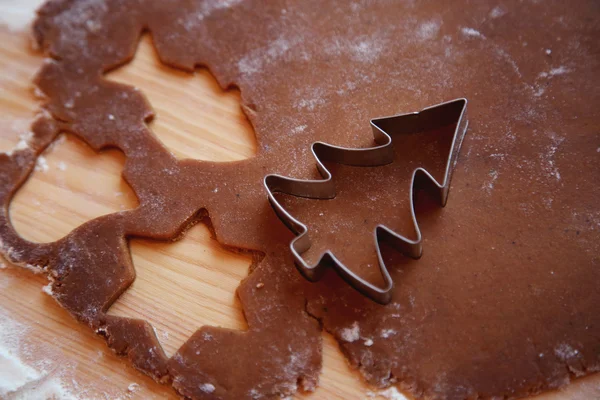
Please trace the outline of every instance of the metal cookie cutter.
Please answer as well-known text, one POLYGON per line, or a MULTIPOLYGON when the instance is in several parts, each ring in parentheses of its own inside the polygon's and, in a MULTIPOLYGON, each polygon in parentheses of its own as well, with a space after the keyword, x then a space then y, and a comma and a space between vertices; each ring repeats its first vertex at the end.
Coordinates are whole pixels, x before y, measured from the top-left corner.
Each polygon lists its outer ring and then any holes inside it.
POLYGON ((310 146, 323 180, 302 180, 276 175, 267 175, 264 179, 264 185, 267 190, 269 200, 276 214, 297 237, 289 243, 298 271, 309 281, 318 281, 324 274, 328 267, 333 267, 337 274, 362 294, 381 304, 387 304, 392 300, 393 282, 382 258, 378 240, 385 241, 407 256, 417 259, 422 255, 422 236, 416 219, 413 201, 413 191, 416 179, 424 178, 432 183, 441 206, 446 206, 452 172, 468 125, 466 114, 467 99, 461 98, 429 107, 417 112, 373 119, 370 122, 377 146, 357 149, 340 147, 321 142, 315 142, 310 146), (275 198, 274 193, 283 193, 301 197, 320 199, 331 199, 337 196, 331 174, 322 163, 326 161, 355 166, 380 166, 393 162, 394 156, 391 135, 416 133, 456 123, 442 183, 438 182, 428 171, 420 167, 413 170, 409 195, 412 219, 417 235, 416 241, 409 239, 380 224, 375 228, 374 236, 380 269, 384 282, 383 288, 373 285, 350 270, 329 250, 324 253, 315 265, 308 265, 301 255, 310 248, 311 243, 307 227, 284 209, 275 198))

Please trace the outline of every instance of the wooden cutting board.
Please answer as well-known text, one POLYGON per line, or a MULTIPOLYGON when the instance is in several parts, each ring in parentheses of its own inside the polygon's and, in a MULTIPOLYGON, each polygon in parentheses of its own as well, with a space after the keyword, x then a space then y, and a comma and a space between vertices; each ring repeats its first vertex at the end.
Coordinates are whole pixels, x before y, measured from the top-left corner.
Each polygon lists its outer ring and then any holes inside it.
MULTIPOLYGON (((44 399, 38 387, 56 390, 59 385, 77 399, 176 399, 174 392, 138 372, 123 359, 113 354, 102 340, 88 328, 72 319, 43 289, 48 282, 45 278, 4 262, 0 275, 0 344, 23 364, 36 370, 40 379, 29 384, 26 389, 44 399)), ((206 225, 196 225, 179 242, 167 243, 136 239, 129 242, 137 274, 135 283, 110 310, 111 314, 146 319, 155 327, 159 339, 169 356, 200 326, 207 324, 245 330, 246 325, 235 290, 247 273, 250 259, 246 256, 229 252, 212 239, 206 225)), ((139 87, 148 98, 158 115, 151 125, 154 132, 176 156, 217 161, 226 161, 252 157, 256 147, 254 132, 239 107, 239 93, 222 91, 208 71, 202 70, 189 74, 163 66, 157 60, 149 38, 144 37, 133 62, 109 74, 109 78, 139 87)), ((125 157, 117 150, 96 153, 75 137, 63 135, 39 158, 36 170, 14 198, 10 210, 10 219, 20 235, 32 241, 47 242, 59 239, 84 222, 101 215, 137 206, 136 196, 121 177, 125 157)), ((39 105, 31 87, 32 78, 42 62, 41 55, 31 51, 26 32, 11 32, 0 26, 0 151, 10 151, 28 131, 28 126, 39 105)), ((314 399, 404 398, 392 391, 379 392, 369 388, 347 364, 332 337, 324 333, 324 368, 319 389, 315 393, 296 397, 314 399)), ((600 399, 600 380, 598 376, 580 380, 561 391, 541 396, 536 399, 600 399)))

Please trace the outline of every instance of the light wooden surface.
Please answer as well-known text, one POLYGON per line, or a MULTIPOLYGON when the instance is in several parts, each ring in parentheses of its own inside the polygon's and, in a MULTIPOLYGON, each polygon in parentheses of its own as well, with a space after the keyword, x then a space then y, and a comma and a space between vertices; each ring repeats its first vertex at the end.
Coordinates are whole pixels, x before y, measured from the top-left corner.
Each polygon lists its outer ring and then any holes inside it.
MULTIPOLYGON (((159 339, 169 356, 200 326, 207 324, 245 330, 246 324, 234 290, 246 275, 251 260, 246 256, 229 252, 212 239, 205 225, 196 225, 177 243, 163 243, 137 239, 129 242, 138 279, 110 310, 110 314, 147 319, 155 328, 159 339)), ((48 281, 25 270, 7 265, 0 273, 0 321, 4 319, 5 335, 19 336, 18 353, 23 361, 37 369, 47 371, 74 395, 87 399, 173 399, 177 398, 170 388, 160 385, 136 371, 123 359, 116 356, 85 326, 78 324, 41 289, 48 281)), ((110 74, 108 78, 140 87, 158 113, 151 129, 179 157, 224 161, 251 157, 256 147, 253 131, 240 109, 238 93, 223 92, 207 70, 191 74, 170 69, 158 63, 149 40, 145 37, 133 62, 110 74)), ((35 172, 13 199, 9 215, 17 231, 31 241, 45 242, 57 240, 85 221, 111 212, 136 207, 136 196, 120 176, 124 161, 124 156, 115 150, 97 154, 75 137, 64 136, 45 153, 35 172)), ((27 132, 29 122, 38 106, 30 86, 31 78, 41 63, 41 57, 30 51, 26 35, 22 33, 11 33, 0 27, 0 151, 10 150, 19 142, 19 135, 27 132)), ((298 396, 313 399, 364 399, 372 396, 372 392, 348 366, 332 338, 325 334, 324 368, 319 389, 314 394, 298 396)), ((546 400, 600 398, 598 379, 591 378, 577 382, 564 391, 544 396, 546 400)))

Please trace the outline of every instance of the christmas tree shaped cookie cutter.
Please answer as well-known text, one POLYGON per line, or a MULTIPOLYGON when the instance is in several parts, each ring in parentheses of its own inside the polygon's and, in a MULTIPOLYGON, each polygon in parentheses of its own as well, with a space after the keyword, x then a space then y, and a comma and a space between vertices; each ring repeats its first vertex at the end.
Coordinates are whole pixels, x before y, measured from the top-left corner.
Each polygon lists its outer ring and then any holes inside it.
POLYGON ((464 97, 425 108, 418 112, 375 118, 370 121, 376 145, 369 148, 346 148, 332 145, 322 142, 315 142, 310 146, 316 161, 318 170, 323 179, 317 180, 303 180, 272 174, 265 176, 264 183, 270 203, 279 218, 296 236, 289 244, 297 269, 307 279, 314 282, 320 280, 328 268, 333 268, 339 276, 359 292, 380 304, 386 304, 391 301, 394 284, 382 258, 378 242, 384 240, 405 255, 415 259, 420 258, 422 251, 422 237, 415 214, 413 193, 416 178, 424 178, 433 184, 434 194, 442 207, 446 206, 452 174, 468 124, 466 113, 467 101, 464 97), (416 233, 416 239, 410 239, 380 224, 375 228, 374 235, 380 271, 384 282, 382 287, 377 286, 357 275, 345 265, 329 250, 324 252, 317 263, 310 265, 301 255, 312 246, 307 226, 292 216, 276 199, 275 192, 315 199, 333 199, 336 195, 335 185, 331 174, 323 163, 330 162, 354 166, 374 167, 388 164, 394 161, 394 153, 392 145, 393 136, 424 131, 430 129, 446 126, 452 123, 456 124, 441 183, 422 167, 415 168, 412 174, 409 196, 412 219, 416 233))

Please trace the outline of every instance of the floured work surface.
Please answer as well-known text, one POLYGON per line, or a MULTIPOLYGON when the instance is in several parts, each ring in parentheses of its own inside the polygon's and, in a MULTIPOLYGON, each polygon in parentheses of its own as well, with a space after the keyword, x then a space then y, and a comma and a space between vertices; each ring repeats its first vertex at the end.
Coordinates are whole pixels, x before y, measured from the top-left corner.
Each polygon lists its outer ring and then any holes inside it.
POLYGON ((565 384, 570 377, 598 371, 600 363, 598 268, 600 213, 597 206, 600 153, 597 77, 598 73, 598 6, 590 2, 571 9, 561 3, 514 3, 495 6, 455 3, 450 11, 445 3, 350 5, 307 3, 295 5, 246 1, 218 3, 62 1, 45 6, 35 28, 37 41, 51 57, 37 77, 37 85, 48 97, 48 115, 37 121, 28 147, 0 157, 4 211, 1 222, 3 252, 15 263, 43 266, 54 279, 53 295, 71 313, 106 337, 111 348, 130 357, 135 366, 159 380, 172 380, 177 391, 192 398, 236 398, 284 394, 315 386, 320 366, 320 332, 314 316, 339 339, 344 352, 372 384, 382 386, 395 382, 418 397, 446 398, 520 396, 565 384), (451 198, 446 209, 426 209, 417 216, 425 238, 423 259, 411 262, 385 251, 396 288, 392 304, 382 307, 362 297, 332 274, 320 284, 305 283, 293 266, 286 247, 291 237, 269 207, 260 181, 267 172, 305 178, 315 174, 309 144, 315 140, 356 148, 373 144, 368 118, 415 110, 461 95, 469 99, 470 126, 453 179, 451 198), (106 315, 107 309, 135 278, 126 239, 139 236, 171 240, 208 212, 219 242, 254 254, 253 271, 238 290, 250 330, 242 333, 203 326, 170 360, 165 357, 148 323, 106 315), (141 93, 127 86, 106 82, 100 74, 132 58, 141 30, 149 28, 162 61, 186 69, 206 64, 224 87, 238 85, 258 138, 258 154, 250 160, 226 164, 174 159, 143 124, 152 114, 141 93), (57 242, 40 245, 21 240, 7 220, 10 198, 35 165, 35 156, 62 131, 76 133, 95 149, 118 146, 127 156, 124 177, 140 199, 138 209, 104 216, 85 224, 57 242))

